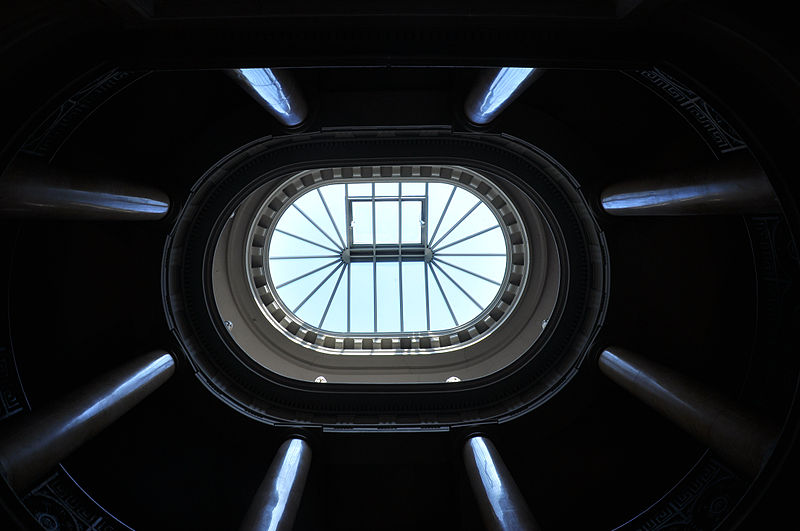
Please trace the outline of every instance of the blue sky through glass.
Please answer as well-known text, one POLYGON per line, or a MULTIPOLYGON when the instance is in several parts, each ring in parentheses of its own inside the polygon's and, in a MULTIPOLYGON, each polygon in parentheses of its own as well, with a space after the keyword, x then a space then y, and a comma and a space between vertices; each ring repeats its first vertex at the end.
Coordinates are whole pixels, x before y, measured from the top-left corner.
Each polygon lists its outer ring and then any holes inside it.
POLYGON ((277 221, 268 244, 270 278, 279 298, 288 310, 313 327, 336 333, 409 334, 442 331, 469 323, 494 301, 505 277, 507 265, 507 246, 503 231, 494 212, 472 191, 444 182, 401 182, 387 181, 327 184, 304 193, 288 206, 277 221))

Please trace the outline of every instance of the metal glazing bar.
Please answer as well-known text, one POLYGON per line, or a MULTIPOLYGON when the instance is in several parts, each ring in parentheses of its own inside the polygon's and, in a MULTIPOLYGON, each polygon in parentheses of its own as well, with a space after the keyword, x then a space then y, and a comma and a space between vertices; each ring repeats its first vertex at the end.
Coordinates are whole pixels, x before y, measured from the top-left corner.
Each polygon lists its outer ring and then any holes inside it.
POLYGON ((317 192, 321 200, 331 222, 335 232, 341 244, 342 248, 346 247, 346 246, 337 227, 329 208, 326 201, 319 188, 317 188, 317 192))
MULTIPOLYGON (((398 205, 398 264, 399 286, 399 299, 400 321, 400 327, 402 333, 404 331, 403 300, 403 294, 402 255, 402 200, 398 205)), ((402 183, 399 183, 399 194, 402 199, 402 183)))
POLYGON ((544 70, 533 68, 505 67, 503 68, 486 70, 480 77, 465 102, 464 110, 468 119, 475 124, 484 125, 492 121, 520 95, 525 91, 530 84, 541 76, 544 70))
POLYGON ((291 127, 299 126, 306 119, 308 112, 307 106, 299 88, 290 73, 285 70, 265 68, 245 68, 228 70, 229 75, 252 97, 273 116, 284 125, 291 127))
POLYGON ((500 228, 500 224, 492 227, 482 230, 470 235, 450 243, 438 249, 440 251, 447 248, 458 244, 473 238, 479 236, 496 228, 500 228))
POLYGON ((303 299, 293 311, 296 314, 303 305, 327 282, 330 277, 334 275, 337 270, 343 265, 343 262, 340 262, 308 295, 303 299))
POLYGON ((288 281, 276 286, 276 289, 279 289, 283 287, 296 281, 306 277, 333 265, 337 263, 343 263, 339 260, 334 260, 307 273, 305 273, 288 281))
POLYGON ((478 303, 462 286, 458 283, 440 266, 439 266, 435 261, 431 263, 438 269, 463 293, 481 310, 483 309, 483 306, 478 303))
POLYGON ((478 200, 449 230, 435 243, 431 247, 433 250, 443 240, 464 221, 476 208, 482 204, 482 200, 478 200))
POLYGON ((423 244, 427 244, 428 240, 427 236, 428 232, 428 214, 429 192, 429 184, 427 181, 425 184, 425 193, 422 207, 421 218, 421 241, 423 244))
POLYGON ((345 202, 346 232, 347 246, 352 248, 353 242, 352 211, 352 207, 351 203, 349 199, 349 185, 345 182, 345 202))
POLYGON ((311 461, 311 449, 307 442, 297 437, 292 437, 281 445, 253 499, 246 515, 240 527, 240 531, 290 531, 293 527, 294 522, 301 500, 311 461))
MULTIPOLYGON (((297 206, 296 202, 291 205, 297 210, 316 228, 330 241, 338 248, 338 244, 315 222, 301 209, 297 206)), ((339 250, 343 250, 340 247, 339 250)))
POLYGON ((438 260, 442 263, 461 271, 469 274, 483 280, 498 286, 502 285, 501 283, 490 279, 484 276, 478 274, 456 265, 449 262, 440 258, 438 260))
POLYGON ((321 255, 299 256, 290 256, 270 257, 269 260, 285 260, 304 259, 308 259, 331 258, 336 258, 340 255, 321 255))
MULTIPOLYGON (((387 202, 404 202, 423 201, 425 196, 407 196, 403 197, 397 196, 380 196, 376 195, 375 200, 376 203, 387 202)), ((371 196, 352 196, 351 198, 353 202, 364 202, 372 200, 371 196)))
POLYGON ((506 253, 436 253, 436 256, 506 256, 506 253))
POLYGON ((342 278, 345 272, 349 265, 345 265, 341 270, 338 278, 331 293, 331 295, 319 323, 318 328, 322 328, 322 326, 327 315, 333 300, 336 294, 342 278))
POLYGON ((375 190, 375 183, 372 183, 372 226, 373 248, 373 299, 374 321, 374 332, 377 332, 378 309, 377 304, 377 263, 376 240, 376 213, 375 190))
POLYGON ((454 185, 453 188, 438 221, 432 236, 428 242, 429 247, 430 244, 436 236, 448 209, 454 195, 456 191, 456 187, 454 185))
POLYGON ((294 238, 316 246, 333 252, 338 254, 340 251, 320 244, 311 240, 304 238, 277 228, 276 227, 275 231, 294 238))
POLYGON ((351 329, 351 264, 346 264, 347 270, 347 332, 349 333, 351 329))
POLYGON ((433 267, 430 267, 430 271, 433 275, 435 281, 439 289, 439 290, 443 297, 450 314, 454 322, 454 326, 458 326, 458 322, 455 316, 451 306, 433 267))
POLYGON ((425 291, 426 311, 426 315, 427 331, 430 331, 431 327, 430 320, 430 301, 429 292, 428 269, 428 262, 424 262, 425 284, 425 291))

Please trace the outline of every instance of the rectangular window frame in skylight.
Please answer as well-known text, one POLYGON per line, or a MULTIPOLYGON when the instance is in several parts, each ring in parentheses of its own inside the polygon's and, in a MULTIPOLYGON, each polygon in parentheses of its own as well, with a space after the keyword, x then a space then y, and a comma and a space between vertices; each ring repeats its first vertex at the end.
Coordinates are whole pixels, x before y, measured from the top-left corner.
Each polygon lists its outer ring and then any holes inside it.
POLYGON ((352 249, 382 246, 400 247, 405 246, 412 246, 424 247, 427 240, 427 198, 423 196, 395 196, 391 197, 383 196, 348 196, 346 200, 347 232, 347 247, 352 249), (418 224, 419 237, 409 238, 403 234, 403 229, 408 230, 409 225, 408 220, 403 220, 403 212, 408 213, 410 208, 403 208, 403 203, 418 203, 420 207, 412 209, 416 215, 419 211, 418 224), (380 224, 385 227, 386 223, 378 209, 386 207, 391 203, 397 204, 396 208, 392 208, 392 217, 397 216, 396 220, 389 220, 391 231, 398 231, 395 238, 382 238, 378 236, 381 232, 376 225, 380 224), (366 211, 359 215, 358 211, 366 211), (364 207, 370 205, 371 209, 364 207))

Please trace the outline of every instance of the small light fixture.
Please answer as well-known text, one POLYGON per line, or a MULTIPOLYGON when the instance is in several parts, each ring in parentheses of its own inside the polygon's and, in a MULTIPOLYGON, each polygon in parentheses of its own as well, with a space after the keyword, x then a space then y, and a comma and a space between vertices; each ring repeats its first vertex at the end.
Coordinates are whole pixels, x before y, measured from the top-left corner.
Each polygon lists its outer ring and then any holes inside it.
POLYGON ((315 380, 316 383, 327 383, 327 379, 323 376, 319 375, 315 380))
POLYGON ((452 383, 459 382, 462 380, 458 377, 456 376, 452 376, 448 378, 447 377, 446 383, 452 383))

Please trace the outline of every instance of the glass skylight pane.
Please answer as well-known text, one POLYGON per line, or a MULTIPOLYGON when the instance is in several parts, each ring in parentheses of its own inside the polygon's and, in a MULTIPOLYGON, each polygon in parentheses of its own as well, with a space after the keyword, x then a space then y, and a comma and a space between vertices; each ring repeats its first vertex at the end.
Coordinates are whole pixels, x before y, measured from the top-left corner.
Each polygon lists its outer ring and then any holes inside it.
POLYGON ((318 189, 324 198, 336 226, 341 236, 342 240, 346 241, 346 226, 345 203, 344 197, 345 193, 345 185, 341 184, 323 186, 318 189))
POLYGON ((435 228, 439 223, 444 210, 445 206, 449 206, 447 203, 450 196, 455 190, 453 185, 441 183, 429 183, 428 204, 428 237, 431 238, 435 228))
POLYGON ((442 240, 437 247, 443 246, 479 232, 484 229, 498 225, 497 218, 485 204, 480 204, 476 209, 472 211, 464 221, 442 240))
MULTIPOLYGON (((460 188, 456 188, 451 201, 445 213, 440 226, 431 243, 434 245, 446 235, 456 225, 460 226, 459 222, 464 215, 479 201, 475 196, 465 190, 460 188)), ((430 234, 429 238, 434 235, 430 234)))
POLYGON ((373 206, 371 201, 352 201, 352 217, 353 239, 353 244, 373 244, 373 225, 372 216, 373 206))
POLYGON ((373 263, 351 263, 351 332, 374 332, 374 319, 373 294, 373 263))
POLYGON ((430 306, 431 328, 432 331, 452 328, 458 324, 454 322, 449 310, 436 282, 436 276, 441 280, 442 274, 434 275, 431 267, 428 267, 428 275, 430 306))
MULTIPOLYGON (((315 256, 326 256, 330 255, 335 257, 333 250, 326 249, 313 244, 298 239, 289 235, 275 231, 269 243, 269 254, 270 258, 274 257, 315 256)), ((333 249, 332 245, 325 246, 333 249)))
POLYGON ((406 243, 421 244, 421 227, 422 205, 422 201, 402 201, 402 243, 406 243))
POLYGON ((300 213, 316 230, 322 237, 321 243, 326 243, 339 247, 341 243, 336 235, 319 193, 313 191, 304 195, 295 202, 295 210, 299 209, 300 213))
MULTIPOLYGON (((347 271, 345 271, 337 288, 321 328, 325 330, 338 331, 347 331, 347 271)), ((334 276, 338 278, 339 272, 334 276)))
POLYGON ((505 254, 506 249, 502 231, 498 227, 468 240, 450 246, 445 249, 441 249, 444 245, 440 245, 435 251, 443 254, 462 253, 500 253, 505 254))
POLYGON ((451 249, 447 249, 437 256, 435 261, 444 267, 446 263, 466 269, 471 272, 489 279, 500 284, 504 279, 506 266, 506 259, 505 255, 501 256, 447 256, 446 253, 451 249))
POLYGON ((276 229, 281 230, 314 242, 325 247, 336 249, 337 247, 318 229, 293 206, 284 212, 276 229))
POLYGON ((352 184, 348 184, 348 189, 349 197, 372 197, 372 183, 354 183, 352 184))
POLYGON ((377 266, 377 316, 378 332, 400 332, 399 266, 397 262, 379 262, 377 266))
MULTIPOLYGON (((338 256, 331 258, 325 258, 313 259, 307 258, 292 260, 270 260, 270 272, 273 283, 276 287, 292 279, 311 272, 316 269, 332 262, 338 262, 338 256)), ((282 294, 282 287, 278 290, 282 294)))
MULTIPOLYGON (((306 275, 296 281, 278 288, 277 291, 283 301, 289 310, 293 311, 317 286, 333 269, 336 264, 333 264, 319 271, 312 273, 306 275)), ((295 272, 288 281, 303 274, 302 272, 295 272)), ((301 309, 297 316, 303 319, 304 312, 301 309)), ((275 284, 280 285, 281 283, 275 284)))
POLYGON ((312 326, 318 326, 341 269, 340 268, 334 272, 332 268, 324 269, 324 275, 317 282, 303 297, 300 302, 309 297, 297 312, 297 316, 312 326), (326 281, 320 286, 318 284, 328 277, 326 281), (316 291, 311 296, 311 293, 316 287, 316 291))
POLYGON ((406 183, 402 183, 402 194, 404 197, 413 196, 425 196, 425 183, 419 182, 408 182, 406 183))
MULTIPOLYGON (((442 285, 444 292, 459 323, 466 323, 478 315, 482 309, 480 308, 467 297, 462 290, 458 288, 451 278, 452 276, 449 271, 445 274, 435 266, 437 275, 442 285), (446 276, 450 275, 451 279, 446 276)), ((456 280, 466 291, 470 286, 465 286, 456 280)), ((474 297, 470 292, 470 296, 474 297)))
POLYGON ((379 201, 375 203, 376 235, 376 244, 397 244, 399 239, 398 214, 399 203, 396 201, 379 201))
POLYGON ((399 197, 399 183, 395 182, 393 183, 375 183, 375 192, 376 196, 384 196, 399 197))
POLYGON ((427 323, 425 301, 425 295, 424 262, 419 261, 417 262, 405 262, 402 264, 403 286, 403 305, 404 327, 406 331, 422 331, 427 330, 427 323))
MULTIPOLYGON (((437 264, 457 283, 463 287, 469 294, 474 299, 483 307, 488 306, 493 300, 497 293, 499 286, 469 273, 443 263, 437 264)), ((477 310, 473 303, 471 308, 477 310)), ((470 272, 469 267, 463 268, 470 272)), ((470 263, 464 264, 469 266, 470 263)))
POLYGON ((300 198, 296 200, 294 204, 301 209, 314 220, 317 224, 321 224, 325 222, 327 218, 320 199, 318 195, 313 191, 302 194, 300 198))

